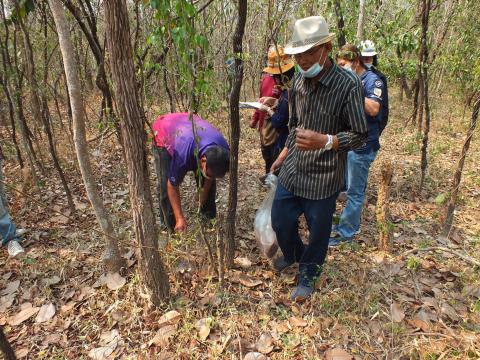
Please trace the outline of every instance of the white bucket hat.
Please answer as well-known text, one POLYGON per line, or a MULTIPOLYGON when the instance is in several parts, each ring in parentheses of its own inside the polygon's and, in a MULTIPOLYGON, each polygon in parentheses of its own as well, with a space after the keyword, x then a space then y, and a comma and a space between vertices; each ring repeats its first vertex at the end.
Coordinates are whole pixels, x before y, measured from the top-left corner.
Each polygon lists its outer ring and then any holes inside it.
POLYGON ((364 40, 366 41, 362 41, 360 44, 361 55, 365 57, 372 57, 376 55, 377 55, 377 53, 375 49, 375 44, 370 40, 364 40))
POLYGON ((335 34, 329 32, 328 25, 325 19, 321 16, 313 16, 297 20, 295 23, 292 36, 289 43, 286 45, 284 50, 286 54, 293 55, 305 52, 306 51, 315 46, 326 43, 332 40, 335 34))

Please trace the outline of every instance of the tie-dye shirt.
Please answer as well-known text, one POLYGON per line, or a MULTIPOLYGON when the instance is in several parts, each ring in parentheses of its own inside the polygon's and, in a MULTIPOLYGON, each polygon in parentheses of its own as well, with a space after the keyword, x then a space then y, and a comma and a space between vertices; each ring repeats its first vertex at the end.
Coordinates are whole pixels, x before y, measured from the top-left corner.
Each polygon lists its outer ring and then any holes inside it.
MULTIPOLYGON (((197 162, 195 154, 195 148, 196 146, 191 122, 188 113, 172 113, 160 116, 154 123, 153 128, 155 135, 155 142, 156 146, 165 148, 171 157, 171 161, 168 178, 172 185, 177 186, 182 182, 187 171, 197 171, 197 162)), ((199 159, 203 156, 208 147, 213 145, 217 145, 229 150, 228 143, 220 132, 210 124, 195 114, 193 118, 198 138, 199 159)))

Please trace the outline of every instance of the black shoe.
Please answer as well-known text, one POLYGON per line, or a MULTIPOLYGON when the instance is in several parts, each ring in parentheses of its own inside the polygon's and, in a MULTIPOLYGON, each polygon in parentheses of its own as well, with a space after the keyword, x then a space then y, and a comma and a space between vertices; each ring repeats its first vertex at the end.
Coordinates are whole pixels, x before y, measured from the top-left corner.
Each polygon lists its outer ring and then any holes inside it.
POLYGON ((291 261, 293 262, 286 261, 284 257, 282 256, 280 256, 273 261, 273 266, 276 271, 279 272, 283 271, 285 269, 290 266, 295 262, 291 261))

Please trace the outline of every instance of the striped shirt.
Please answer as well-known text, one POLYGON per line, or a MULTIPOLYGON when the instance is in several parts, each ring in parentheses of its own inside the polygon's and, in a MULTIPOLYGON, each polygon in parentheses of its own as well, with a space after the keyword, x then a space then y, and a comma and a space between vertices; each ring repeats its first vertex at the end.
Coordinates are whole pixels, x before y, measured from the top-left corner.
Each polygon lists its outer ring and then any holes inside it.
POLYGON ((326 198, 341 190, 344 182, 347 151, 358 148, 364 144, 367 138, 367 125, 364 109, 364 99, 361 81, 357 75, 340 68, 332 60, 332 67, 319 79, 316 88, 312 85, 311 81, 300 76, 295 79, 292 91, 289 126, 290 132, 285 145, 288 149, 288 154, 281 168, 279 179, 282 185, 296 196, 314 200, 326 198), (312 130, 324 134, 337 135, 339 146, 338 150, 327 151, 323 149, 304 151, 296 149, 296 127, 312 130))

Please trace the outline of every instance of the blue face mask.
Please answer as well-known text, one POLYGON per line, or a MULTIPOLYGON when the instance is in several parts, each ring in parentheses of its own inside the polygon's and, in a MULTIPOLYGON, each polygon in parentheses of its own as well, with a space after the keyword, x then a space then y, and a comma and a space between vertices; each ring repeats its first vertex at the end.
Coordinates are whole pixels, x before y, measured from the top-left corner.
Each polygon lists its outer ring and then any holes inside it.
MULTIPOLYGON (((323 65, 320 65, 317 61, 316 63, 306 70, 303 70, 300 65, 298 67, 300 74, 306 78, 313 78, 315 77, 322 71, 324 63, 323 65)), ((325 57, 324 64, 326 60, 326 58, 325 57)), ((321 55, 319 58, 320 59, 321 55)))
POLYGON ((300 66, 298 67, 300 74, 306 78, 313 78, 317 76, 321 71, 322 70, 322 66, 318 63, 313 64, 308 70, 303 70, 300 66))
POLYGON ((366 63, 364 64, 367 69, 371 69, 373 65, 372 63, 366 63))

